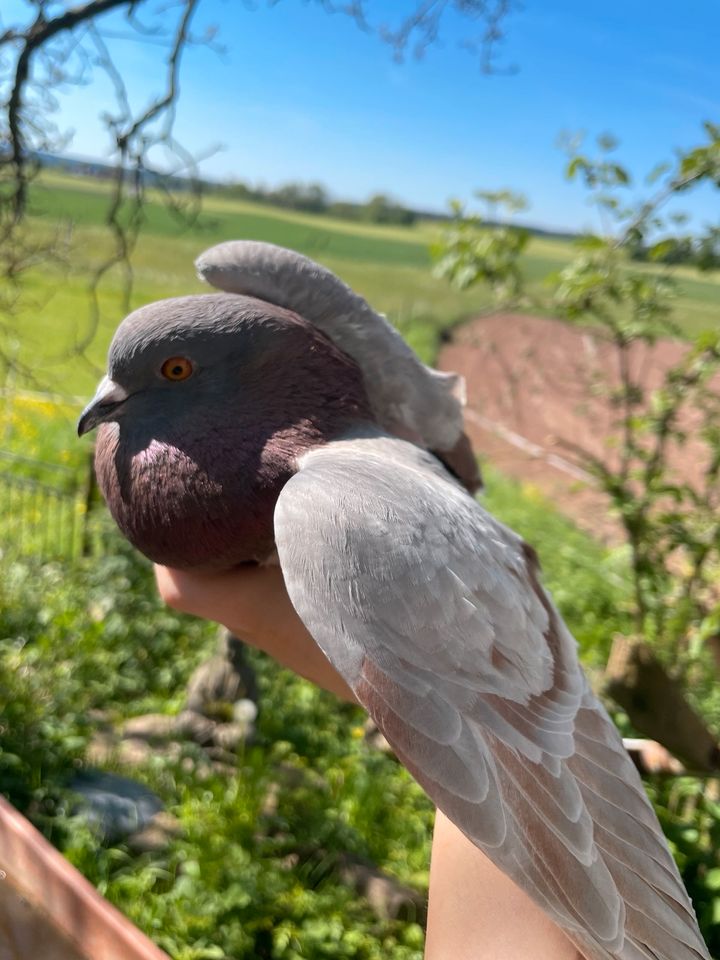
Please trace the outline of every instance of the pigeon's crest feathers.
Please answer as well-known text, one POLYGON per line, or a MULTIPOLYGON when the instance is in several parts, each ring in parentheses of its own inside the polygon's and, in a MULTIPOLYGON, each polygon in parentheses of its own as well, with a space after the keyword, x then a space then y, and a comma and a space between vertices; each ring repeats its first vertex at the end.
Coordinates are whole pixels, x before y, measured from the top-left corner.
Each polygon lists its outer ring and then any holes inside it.
POLYGON ((378 422, 392 433, 420 441, 431 450, 450 451, 461 441, 463 433, 462 409, 465 402, 465 386, 462 376, 434 370, 425 366, 386 319, 329 270, 297 252, 263 242, 239 240, 219 244, 205 251, 196 261, 198 276, 211 285, 227 292, 246 294, 295 311, 320 329, 357 363, 372 388, 371 403, 378 422))

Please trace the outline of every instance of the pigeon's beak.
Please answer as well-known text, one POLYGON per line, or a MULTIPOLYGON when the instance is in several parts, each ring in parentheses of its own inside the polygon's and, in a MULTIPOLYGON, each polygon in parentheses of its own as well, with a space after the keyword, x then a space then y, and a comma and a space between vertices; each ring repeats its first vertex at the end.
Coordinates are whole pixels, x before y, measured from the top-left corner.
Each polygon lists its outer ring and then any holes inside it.
POLYGON ((111 415, 129 396, 126 390, 105 375, 99 384, 95 395, 91 401, 84 410, 79 419, 77 428, 78 436, 82 436, 94 428, 100 423, 110 418, 111 415))

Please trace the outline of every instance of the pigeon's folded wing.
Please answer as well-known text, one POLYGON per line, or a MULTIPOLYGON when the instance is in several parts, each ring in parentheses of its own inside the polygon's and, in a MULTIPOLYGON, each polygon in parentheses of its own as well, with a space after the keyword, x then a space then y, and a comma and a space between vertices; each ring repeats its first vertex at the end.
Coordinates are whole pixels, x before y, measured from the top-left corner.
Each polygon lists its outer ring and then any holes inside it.
POLYGON ((538 581, 534 555, 519 537, 496 521, 452 481, 431 456, 409 444, 390 438, 360 438, 333 443, 306 456, 280 496, 274 517, 280 562, 291 600, 312 635, 427 793, 460 829, 563 927, 589 960, 695 960, 707 957, 688 899, 640 781, 609 718, 589 691, 577 661, 574 641, 538 581))

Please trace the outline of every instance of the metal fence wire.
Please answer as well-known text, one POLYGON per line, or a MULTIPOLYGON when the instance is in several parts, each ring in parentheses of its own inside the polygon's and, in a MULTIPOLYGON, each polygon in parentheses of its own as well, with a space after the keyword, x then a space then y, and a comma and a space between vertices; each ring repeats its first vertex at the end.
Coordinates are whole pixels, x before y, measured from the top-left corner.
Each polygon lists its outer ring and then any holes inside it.
POLYGON ((100 506, 91 459, 81 471, 63 465, 32 459, 0 449, 0 559, 32 558, 43 560, 69 560, 102 553, 111 528, 104 510, 100 506))

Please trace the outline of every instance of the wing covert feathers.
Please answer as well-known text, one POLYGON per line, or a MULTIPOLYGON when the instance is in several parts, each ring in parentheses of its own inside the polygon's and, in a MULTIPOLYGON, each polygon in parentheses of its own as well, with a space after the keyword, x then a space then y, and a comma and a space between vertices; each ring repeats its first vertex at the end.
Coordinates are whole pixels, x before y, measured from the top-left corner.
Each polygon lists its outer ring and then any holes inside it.
POLYGON ((440 809, 566 931, 587 960, 709 960, 688 898, 640 780, 609 717, 589 689, 577 662, 575 643, 540 583, 534 552, 449 479, 426 452, 392 437, 338 441, 307 455, 279 498, 275 518, 278 553, 291 600, 316 641, 368 710, 400 758, 440 809))

